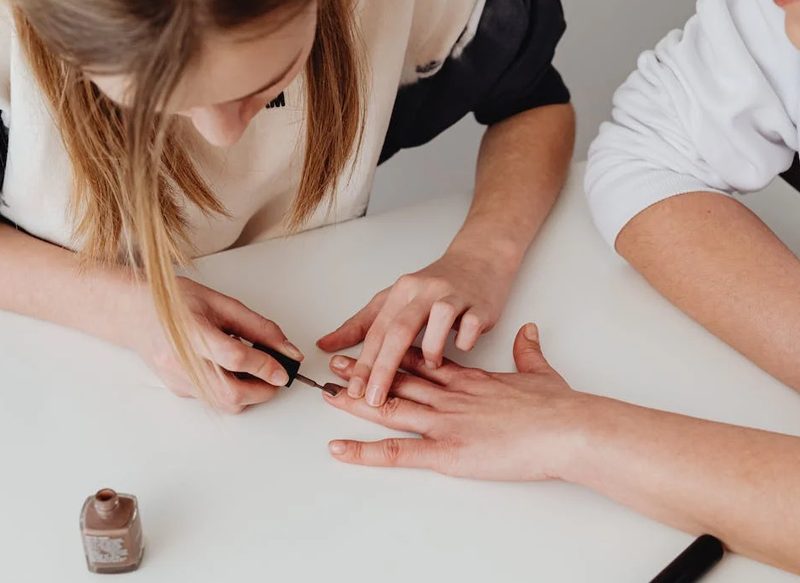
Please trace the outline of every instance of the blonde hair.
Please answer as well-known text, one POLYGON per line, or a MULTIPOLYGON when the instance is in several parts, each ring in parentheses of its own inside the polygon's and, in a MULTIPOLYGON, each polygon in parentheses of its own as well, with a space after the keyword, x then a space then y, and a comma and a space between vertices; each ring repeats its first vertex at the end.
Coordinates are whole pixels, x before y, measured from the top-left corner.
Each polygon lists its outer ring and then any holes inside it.
MULTIPOLYGON (((225 214, 225 209, 200 176, 187 149, 183 124, 173 116, 159 114, 160 107, 169 101, 188 66, 198 54, 204 31, 244 29, 266 16, 291 15, 310 4, 304 0, 13 0, 14 17, 21 43, 36 78, 53 111, 73 168, 74 184, 71 208, 83 258, 88 261, 110 263, 124 260, 144 270, 161 321, 178 356, 194 382, 202 388, 206 381, 188 330, 188 313, 178 289, 174 265, 186 263, 189 238, 181 209, 182 197, 206 213, 225 214), (83 73, 88 67, 129 74, 136 94, 131 107, 122 109, 104 95, 83 73)), ((359 144, 364 118, 362 66, 352 0, 319 0, 317 34, 307 66, 307 115, 306 152, 299 190, 287 221, 293 230, 302 225, 326 197, 330 196, 359 144)))

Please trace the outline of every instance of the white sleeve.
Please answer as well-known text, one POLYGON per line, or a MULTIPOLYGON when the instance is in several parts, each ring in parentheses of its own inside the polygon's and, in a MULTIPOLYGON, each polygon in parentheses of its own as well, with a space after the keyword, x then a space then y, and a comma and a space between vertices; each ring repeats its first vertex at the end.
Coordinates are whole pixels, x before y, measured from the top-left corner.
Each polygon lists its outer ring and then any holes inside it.
POLYGON ((585 187, 594 221, 608 243, 613 247, 617 236, 629 220, 649 206, 674 195, 695 191, 730 193, 758 191, 790 166, 797 148, 796 110, 799 105, 800 55, 783 32, 783 12, 769 0, 700 0, 695 14, 682 31, 673 31, 652 51, 645 52, 638 60, 638 68, 615 94, 612 121, 604 123, 590 150, 585 187))

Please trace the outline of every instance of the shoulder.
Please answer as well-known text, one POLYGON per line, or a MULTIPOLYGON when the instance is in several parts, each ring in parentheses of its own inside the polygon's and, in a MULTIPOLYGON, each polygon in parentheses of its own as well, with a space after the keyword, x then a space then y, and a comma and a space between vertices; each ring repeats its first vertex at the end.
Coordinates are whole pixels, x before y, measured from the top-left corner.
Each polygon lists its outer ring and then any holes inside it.
POLYGON ((470 28, 476 30, 487 0, 418 0, 414 1, 413 17, 403 74, 403 83, 411 83, 421 78, 433 76, 440 70, 444 63, 453 53, 469 34, 470 28))

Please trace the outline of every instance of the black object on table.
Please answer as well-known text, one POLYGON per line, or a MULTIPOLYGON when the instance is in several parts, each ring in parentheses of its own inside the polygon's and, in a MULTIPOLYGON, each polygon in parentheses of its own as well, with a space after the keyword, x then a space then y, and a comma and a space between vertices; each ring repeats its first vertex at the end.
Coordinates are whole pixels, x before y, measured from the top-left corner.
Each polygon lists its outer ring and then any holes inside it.
POLYGON ((327 383, 323 385, 299 373, 301 363, 269 347, 259 344, 253 344, 254 348, 267 354, 276 360, 287 372, 289 379, 285 386, 290 388, 295 379, 312 387, 317 388, 335 397, 343 387, 332 383, 327 383))
POLYGON ((703 535, 697 539, 688 547, 649 583, 691 583, 697 581, 706 574, 720 561, 724 554, 724 546, 720 540, 710 535, 703 535))

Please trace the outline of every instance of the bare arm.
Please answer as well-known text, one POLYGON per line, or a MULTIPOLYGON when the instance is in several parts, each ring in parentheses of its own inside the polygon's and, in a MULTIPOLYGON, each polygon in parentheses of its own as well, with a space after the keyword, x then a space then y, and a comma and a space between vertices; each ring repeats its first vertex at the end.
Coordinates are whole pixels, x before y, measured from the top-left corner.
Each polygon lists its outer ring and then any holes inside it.
POLYGON ((575 126, 574 108, 570 104, 546 106, 524 112, 490 127, 484 135, 478 159, 475 194, 467 219, 451 245, 450 250, 467 248, 474 254, 482 249, 494 256, 498 254, 507 259, 509 266, 517 267, 555 202, 565 182, 574 146, 575 126))
MULTIPOLYGON (((0 222, 0 272, 3 276, 0 292, 0 310, 10 311, 73 328, 135 351, 155 370, 170 389, 182 396, 195 395, 196 388, 175 355, 159 323, 146 286, 137 280, 129 268, 108 266, 81 266, 76 253, 44 242, 0 222)), ((201 357, 232 373, 222 377, 208 374, 211 404, 229 412, 241 412, 245 407, 268 401, 287 380, 286 371, 271 357, 232 338, 229 333, 269 346, 291 357, 301 359, 303 354, 290 343, 277 325, 252 311, 233 299, 186 279, 181 279, 179 283, 193 319, 189 324, 196 338, 202 339, 196 346, 201 357), (234 372, 252 375, 246 379, 237 377, 234 372)))
POLYGON ((710 533, 721 539, 731 550, 800 574, 800 438, 702 420, 645 408, 613 400, 590 397, 582 429, 584 438, 564 477, 591 488, 658 520, 695 534, 710 533))
POLYGON ((132 272, 120 268, 105 268, 91 267, 81 270, 78 258, 73 252, 37 239, 4 223, 0 223, 0 270, 4 282, 0 287, 0 309, 48 321, 79 330, 125 347, 125 338, 119 332, 124 327, 123 316, 129 318, 136 302, 132 272))
POLYGON ((669 198, 640 213, 623 229, 617 240, 617 249, 649 282, 677 306, 772 375, 800 391, 800 261, 755 215, 738 202, 719 194, 698 192, 669 198))

